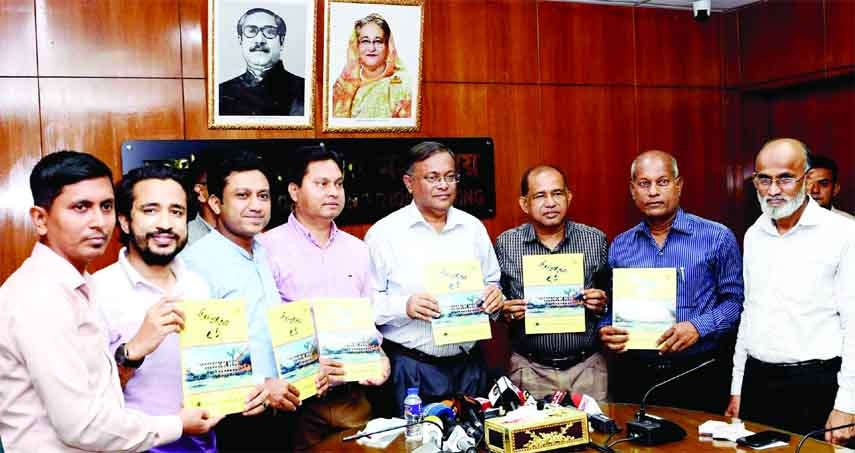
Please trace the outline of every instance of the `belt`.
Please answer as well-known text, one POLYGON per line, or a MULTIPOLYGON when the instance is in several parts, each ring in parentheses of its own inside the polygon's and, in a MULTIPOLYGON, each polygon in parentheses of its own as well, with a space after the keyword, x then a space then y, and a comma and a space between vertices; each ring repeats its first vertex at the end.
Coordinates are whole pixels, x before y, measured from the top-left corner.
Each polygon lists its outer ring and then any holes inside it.
POLYGON ((582 362, 592 354, 589 351, 584 350, 571 354, 565 355, 561 357, 548 357, 542 354, 524 352, 521 354, 531 361, 552 368, 560 370, 566 370, 582 362))
POLYGON ((407 356, 418 361, 433 365, 442 366, 455 364, 459 364, 471 357, 469 353, 462 353, 451 356, 434 356, 415 349, 408 348, 387 339, 383 339, 382 346, 387 353, 407 356))
POLYGON ((794 370, 800 368, 815 369, 819 369, 839 367, 842 361, 841 357, 837 357, 830 359, 815 359, 797 362, 779 363, 771 363, 762 361, 753 357, 749 356, 748 360, 752 362, 752 366, 755 366, 759 368, 777 370, 794 370))

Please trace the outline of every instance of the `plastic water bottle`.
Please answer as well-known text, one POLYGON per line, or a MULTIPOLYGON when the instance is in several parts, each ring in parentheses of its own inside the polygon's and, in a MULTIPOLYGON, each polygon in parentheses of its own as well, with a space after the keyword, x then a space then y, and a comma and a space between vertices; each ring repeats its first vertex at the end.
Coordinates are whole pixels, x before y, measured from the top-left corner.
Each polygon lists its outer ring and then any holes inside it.
MULTIPOLYGON (((404 421, 408 424, 421 421, 422 415, 422 401, 418 394, 418 387, 412 387, 407 389, 407 395, 403 402, 404 421)), ((407 441, 422 441, 422 428, 421 424, 416 424, 405 428, 405 436, 407 441)))

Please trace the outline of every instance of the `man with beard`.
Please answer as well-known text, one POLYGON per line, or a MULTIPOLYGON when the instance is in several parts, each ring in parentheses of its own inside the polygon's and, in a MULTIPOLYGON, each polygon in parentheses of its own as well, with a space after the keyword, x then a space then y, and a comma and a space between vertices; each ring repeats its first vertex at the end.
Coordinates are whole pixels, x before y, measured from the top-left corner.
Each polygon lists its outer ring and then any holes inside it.
MULTIPOLYGON (((121 230, 121 239, 125 247, 120 251, 117 262, 94 274, 96 292, 108 332, 110 350, 114 352, 127 406, 152 415, 172 414, 180 410, 182 399, 182 382, 178 333, 184 326, 184 313, 176 302, 180 299, 206 299, 210 297, 207 284, 201 277, 188 269, 177 255, 187 243, 187 193, 181 183, 181 174, 167 166, 153 165, 131 170, 118 184, 116 192, 117 215, 121 230)), ((152 452, 216 452, 213 432, 197 436, 185 436, 172 443, 151 449, 152 452)), ((261 413, 267 392, 260 386, 249 395, 245 415, 261 413)))
MULTIPOLYGON (((806 175, 809 169, 809 158, 806 146, 795 139, 777 139, 766 143, 756 157, 753 181, 763 213, 746 233, 744 243, 745 310, 740 323, 733 362, 732 397, 726 414, 803 434, 812 430, 855 422, 855 329, 853 307, 855 299, 855 224, 839 215, 822 208, 806 194, 806 175)), ((825 433, 825 440, 839 444, 854 436, 853 430, 848 428, 825 433)))
POLYGON ((268 9, 260 8, 252 8, 242 15, 237 24, 237 35, 246 64, 246 73, 220 84, 219 89, 219 115, 228 115, 302 116, 304 112, 305 79, 287 71, 280 59, 286 33, 286 24, 282 18, 268 9))
POLYGON ((676 323, 662 333, 657 342, 658 350, 626 350, 630 334, 627 330, 611 326, 613 313, 608 312, 601 323, 600 338, 606 348, 617 353, 610 365, 610 390, 614 401, 638 403, 651 386, 713 358, 719 360, 652 393, 649 403, 722 413, 727 403, 732 340, 742 307, 743 297, 742 272, 739 248, 733 233, 723 225, 686 212, 680 206, 683 183, 676 160, 672 155, 662 151, 654 150, 641 153, 631 164, 629 188, 631 196, 642 217, 642 222, 616 237, 609 250, 609 264, 613 271, 617 268, 670 268, 676 275, 676 323))

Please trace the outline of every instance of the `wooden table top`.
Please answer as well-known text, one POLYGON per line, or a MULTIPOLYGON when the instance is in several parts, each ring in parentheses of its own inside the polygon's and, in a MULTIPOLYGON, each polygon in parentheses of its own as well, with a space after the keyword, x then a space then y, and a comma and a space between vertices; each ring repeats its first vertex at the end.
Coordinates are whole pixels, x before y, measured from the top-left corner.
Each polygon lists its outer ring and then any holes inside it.
MULTIPOLYGON (((697 426, 708 420, 730 421, 721 415, 683 409, 649 406, 646 412, 665 418, 678 424, 688 433, 684 440, 663 445, 647 446, 624 442, 614 446, 616 452, 644 453, 649 452, 665 453, 669 452, 694 453, 715 452, 719 453, 735 451, 745 453, 760 451, 738 446, 733 442, 712 441, 708 439, 701 440, 697 434, 697 426)), ((329 437, 314 447, 314 452, 406 452, 407 450, 403 435, 398 436, 386 450, 368 448, 358 444, 354 441, 342 442, 343 437, 353 434, 358 430, 350 430, 329 437)), ((614 419, 624 431, 613 435, 612 441, 625 437, 625 422, 631 420, 638 409, 638 405, 602 403, 601 407, 604 413, 614 419)), ((841 450, 833 445, 811 439, 804 444, 801 451, 805 453, 829 453, 841 450)), ((802 436, 793 434, 788 446, 762 450, 766 452, 793 452, 802 436)), ((746 429, 756 432, 773 428, 746 421, 746 429)), ((591 440, 601 445, 608 435, 591 431, 591 440)), ((590 448, 586 451, 596 451, 590 448)))

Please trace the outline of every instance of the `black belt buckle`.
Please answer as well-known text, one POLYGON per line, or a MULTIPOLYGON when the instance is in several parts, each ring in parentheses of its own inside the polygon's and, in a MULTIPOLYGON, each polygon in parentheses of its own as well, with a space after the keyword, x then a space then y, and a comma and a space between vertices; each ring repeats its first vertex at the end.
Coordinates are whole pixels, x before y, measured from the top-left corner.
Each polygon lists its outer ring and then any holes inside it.
POLYGON ((552 358, 540 357, 529 353, 528 358, 533 361, 549 367, 563 371, 572 367, 585 360, 587 354, 584 350, 579 353, 557 358, 552 358))

